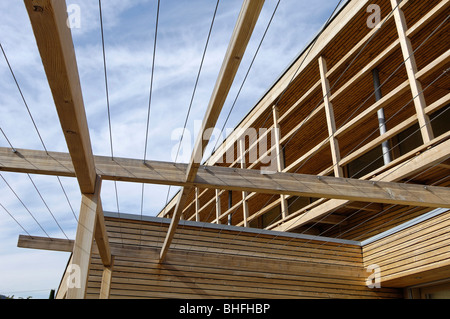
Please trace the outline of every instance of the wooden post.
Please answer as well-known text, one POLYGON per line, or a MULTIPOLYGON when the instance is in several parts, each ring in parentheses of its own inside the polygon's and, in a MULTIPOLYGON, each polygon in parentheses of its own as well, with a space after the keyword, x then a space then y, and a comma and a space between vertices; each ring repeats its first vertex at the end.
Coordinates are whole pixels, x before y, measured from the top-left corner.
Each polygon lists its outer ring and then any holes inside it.
POLYGON ((97 211, 99 207, 101 183, 101 179, 97 177, 96 188, 94 194, 82 194, 82 199, 79 217, 70 270, 72 278, 71 283, 68 288, 67 295, 67 299, 85 299, 87 285, 90 262, 97 220, 97 211))
POLYGON ((78 182, 82 193, 90 194, 94 192, 96 177, 96 173, 89 134, 77 64, 71 32, 67 25, 68 15, 65 1, 58 1, 44 0, 40 1, 24 0, 32 26, 38 47, 61 125, 77 177, 78 182))
POLYGON ((197 187, 195 189, 195 219, 198 223, 200 220, 199 211, 200 207, 199 198, 199 191, 197 187))
POLYGON ((343 177, 343 171, 339 163, 341 158, 340 155, 339 144, 337 138, 335 137, 336 127, 333 107, 329 99, 330 95, 330 89, 329 82, 326 76, 327 72, 327 67, 325 59, 321 55, 318 60, 319 64, 322 88, 324 99, 323 97, 325 107, 326 117, 329 135, 329 139, 333 164, 334 172, 335 177, 343 177))
MULTIPOLYGON (((273 116, 274 128, 273 126, 274 131, 276 158, 277 164, 277 168, 278 172, 282 172, 285 168, 284 161, 284 152, 281 146, 280 142, 281 138, 280 134, 281 134, 279 122, 279 111, 278 106, 274 105, 272 110, 273 116)), ((285 195, 280 195, 281 201, 281 210, 282 218, 286 218, 288 214, 288 204, 285 195)))
MULTIPOLYGON (((242 197, 243 213, 243 217, 244 227, 248 227, 249 225, 248 221, 249 213, 247 199, 248 194, 247 191, 242 191, 242 197)), ((240 160, 241 168, 244 169, 246 168, 245 151, 245 142, 242 138, 239 140, 240 160)))
POLYGON ((104 266, 104 268, 102 276, 99 299, 109 299, 111 286, 113 267, 113 261, 112 261, 110 266, 104 266))
MULTIPOLYGON (((228 192, 228 210, 233 206, 232 203, 232 192, 230 189, 228 192)), ((231 212, 228 216, 228 225, 232 225, 232 215, 231 212)))
POLYGON ((413 49, 410 39, 406 34, 407 30, 406 20, 403 12, 399 6, 398 8, 398 0, 391 0, 391 4, 394 11, 394 17, 404 61, 405 66, 415 107, 422 137, 423 143, 427 143, 434 138, 434 136, 429 117, 425 112, 426 104, 424 96, 422 93, 422 87, 421 82, 417 79, 416 75, 418 71, 413 49))
POLYGON ((216 218, 217 224, 221 224, 220 218, 221 212, 221 207, 220 190, 218 189, 215 190, 216 206, 216 218))

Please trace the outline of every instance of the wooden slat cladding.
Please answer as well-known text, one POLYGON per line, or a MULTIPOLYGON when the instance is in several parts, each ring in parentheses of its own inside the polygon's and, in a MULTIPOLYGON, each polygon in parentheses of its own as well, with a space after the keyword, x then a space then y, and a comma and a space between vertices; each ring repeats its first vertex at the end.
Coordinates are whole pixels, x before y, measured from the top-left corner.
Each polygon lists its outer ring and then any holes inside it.
MULTIPOLYGON (((107 216, 106 221, 114 258, 114 265, 111 284, 110 298, 401 298, 400 290, 390 288, 370 289, 365 286, 366 273, 362 264, 361 246, 356 245, 282 236, 244 232, 227 229, 216 229, 209 227, 180 225, 164 263, 159 263, 159 251, 168 227, 168 223, 114 218, 107 216)), ((103 268, 99 256, 92 256, 87 298, 98 298, 99 294, 103 268)))
POLYGON ((433 280, 438 280, 448 278, 450 265, 450 212, 448 211, 429 219, 371 243, 363 246, 363 253, 364 265, 376 264, 381 267, 381 285, 388 287, 404 287, 418 284, 433 280))

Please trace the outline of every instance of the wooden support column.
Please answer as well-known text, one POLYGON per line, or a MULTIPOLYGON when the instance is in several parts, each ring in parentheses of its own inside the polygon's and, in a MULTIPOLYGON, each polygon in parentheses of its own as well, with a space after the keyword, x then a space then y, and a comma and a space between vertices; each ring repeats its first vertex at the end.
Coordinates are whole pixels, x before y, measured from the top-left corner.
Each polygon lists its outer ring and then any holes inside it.
POLYGON ((97 211, 99 207, 101 184, 101 179, 97 178, 96 187, 94 194, 82 194, 82 198, 77 230, 73 251, 72 260, 70 267, 73 278, 72 285, 69 285, 67 293, 67 299, 84 299, 86 294, 86 290, 91 256, 97 221, 97 211))
POLYGON ((216 220, 217 224, 221 224, 220 218, 221 212, 221 205, 220 190, 218 189, 215 190, 215 194, 216 212, 216 220))
POLYGON ((392 9, 396 8, 394 11, 394 17, 404 61, 412 95, 414 99, 414 104, 416 111, 423 141, 423 143, 427 143, 432 140, 434 136, 429 117, 425 112, 426 104, 424 96, 422 93, 422 87, 421 82, 417 79, 416 75, 418 71, 413 49, 410 38, 406 35, 408 28, 406 24, 406 20, 403 12, 399 6, 398 8, 398 0, 391 0, 392 9))
MULTIPOLYGON (((231 209, 233 205, 232 204, 232 192, 230 189, 228 192, 228 207, 227 211, 231 209)), ((231 212, 228 216, 228 225, 232 225, 232 214, 231 212)))
MULTIPOLYGON (((247 200, 248 192, 246 191, 242 191, 242 199, 243 217, 244 227, 249 227, 249 223, 248 221, 249 215, 248 204, 247 200)), ((242 169, 246 169, 245 148, 245 140, 241 138, 239 141, 239 146, 240 156, 239 154, 240 160, 240 164, 242 169)))
POLYGON ((343 172, 340 166, 340 155, 339 144, 337 138, 335 137, 336 127, 333 107, 330 101, 330 88, 328 79, 326 76, 327 72, 327 67, 325 59, 321 55, 318 60, 320 72, 324 103, 325 107, 326 117, 329 135, 329 141, 331 149, 331 152, 335 177, 343 177, 343 172))
MULTIPOLYGON (((281 133, 279 122, 279 111, 278 106, 274 105, 272 109, 274 126, 273 127, 274 131, 276 158, 277 164, 277 168, 278 172, 283 172, 285 167, 284 162, 284 155, 283 150, 280 143, 281 137, 280 135, 281 133)), ((280 195, 281 203, 281 210, 282 218, 286 218, 288 214, 288 205, 287 200, 285 195, 280 195)))
POLYGON ((196 186, 195 191, 195 219, 198 223, 200 220, 199 211, 200 207, 199 198, 199 190, 196 186))
POLYGON ((113 261, 112 261, 110 266, 104 266, 104 268, 102 276, 99 299, 109 299, 111 286, 112 277, 113 269, 113 261))

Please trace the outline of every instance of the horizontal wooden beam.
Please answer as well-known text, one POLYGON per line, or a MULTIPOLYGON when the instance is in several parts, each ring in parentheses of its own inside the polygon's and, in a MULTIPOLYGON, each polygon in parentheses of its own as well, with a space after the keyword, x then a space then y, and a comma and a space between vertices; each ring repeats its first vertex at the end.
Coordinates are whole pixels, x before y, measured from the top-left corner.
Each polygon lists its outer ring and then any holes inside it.
POLYGON ((24 248, 44 250, 66 252, 72 252, 74 245, 74 240, 66 239, 53 238, 33 236, 19 235, 17 247, 24 248))
MULTIPOLYGON (((279 172, 272 174, 261 174, 260 170, 255 170, 210 166, 200 166, 198 173, 193 182, 186 182, 185 177, 187 165, 164 162, 156 162, 148 161, 144 164, 141 160, 115 158, 113 161, 110 157, 95 157, 97 169, 103 180, 112 180, 145 183, 231 190, 274 194, 321 198, 329 198, 382 203, 411 205, 431 207, 450 207, 450 189, 429 186, 426 190, 423 185, 401 184, 389 182, 375 182, 364 180, 279 172)), ((41 151, 30 151, 17 149, 17 153, 13 153, 10 149, 0 148, 0 171, 15 171, 40 174, 38 167, 45 162, 44 174, 58 175, 62 172, 68 173, 67 166, 61 168, 54 159, 67 162, 70 155, 62 153, 48 153, 41 151), (51 171, 47 168, 50 162, 54 162, 55 170, 51 171), (5 166, 7 162, 10 166, 5 166)), ((447 140, 444 145, 450 144, 447 140)))

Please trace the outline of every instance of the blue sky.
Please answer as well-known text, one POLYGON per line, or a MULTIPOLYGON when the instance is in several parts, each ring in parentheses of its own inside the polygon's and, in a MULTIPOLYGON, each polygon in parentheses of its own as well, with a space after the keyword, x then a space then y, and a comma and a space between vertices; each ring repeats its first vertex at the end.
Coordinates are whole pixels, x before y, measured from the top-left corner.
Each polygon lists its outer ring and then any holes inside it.
MULTIPOLYGON (((157 0, 103 0, 103 16, 114 154, 118 157, 143 158, 144 152, 157 0)), ((193 0, 189 1, 161 0, 157 46, 156 50, 147 159, 171 161, 172 150, 178 146, 173 131, 183 127, 216 2, 215 0, 193 0)), ((278 10, 226 127, 233 129, 253 107, 273 83, 319 30, 339 1, 311 0, 281 0, 278 10)), ((12 1, 0 14, 0 41, 6 53, 43 140, 49 151, 67 152, 66 145, 23 1, 12 1)), ((57 288, 70 254, 16 248, 19 234, 25 233, 0 205, 0 294, 47 299, 50 289, 57 288)), ((67 0, 68 4, 79 5, 81 27, 72 29, 84 99, 94 154, 110 156, 110 146, 98 5, 98 0, 67 0)), ((221 0, 187 127, 192 144, 195 138, 194 123, 202 120, 242 3, 241 0, 221 0)), ((0 178, 0 202, 31 235, 46 236, 33 217, 51 237, 65 238, 63 234, 26 174, 1 173, 26 206, 33 216, 23 206, 4 181, 0 178)), ((0 54, 0 126, 15 148, 44 150, 5 61, 0 54)), ((80 203, 80 194, 75 179, 60 178, 69 199, 68 203, 56 177, 31 175, 32 179, 58 223, 69 238, 73 239, 76 231, 76 221, 71 206, 77 216, 80 203)), ((267 0, 217 125, 221 129, 275 6, 278 1, 267 0)), ((120 212, 140 214, 141 184, 117 183, 120 212)), ((156 215, 166 202, 168 187, 145 185, 143 215, 156 215)), ((103 208, 108 211, 117 211, 113 182, 104 182, 102 192, 103 208)), ((4 137, 0 134, 0 147, 10 147, 4 137)), ((180 160, 191 154, 187 148, 180 160)), ((170 197, 178 189, 172 187, 170 197)))

